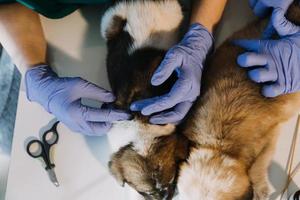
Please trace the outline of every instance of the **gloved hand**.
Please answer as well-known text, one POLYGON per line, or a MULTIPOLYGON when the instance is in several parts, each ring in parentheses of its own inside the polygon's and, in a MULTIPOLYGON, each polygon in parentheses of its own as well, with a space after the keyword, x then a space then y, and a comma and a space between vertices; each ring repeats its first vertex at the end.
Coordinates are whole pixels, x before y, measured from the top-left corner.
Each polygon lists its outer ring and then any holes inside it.
POLYGON ((249 0, 250 7, 254 10, 253 11, 257 16, 262 17, 266 16, 269 12, 271 7, 272 8, 281 8, 286 12, 289 6, 294 1, 292 0, 249 0))
MULTIPOLYGON (((276 10, 273 10, 273 13, 272 17, 262 36, 265 39, 269 38, 272 36, 276 33, 274 26, 279 25, 283 22, 284 16, 289 7, 293 2, 293 0, 249 0, 250 5, 254 12, 257 16, 262 17, 266 16, 272 8, 276 10), (275 11, 276 14, 274 14, 275 11)), ((287 35, 287 33, 283 33, 279 30, 278 34, 281 35, 287 35)))
POLYGON ((193 24, 180 43, 169 50, 161 64, 155 72, 151 81, 152 85, 157 86, 165 82, 171 75, 176 70, 178 77, 177 81, 174 85, 169 93, 161 96, 135 102, 131 106, 131 110, 136 111, 141 111, 143 115, 150 115, 154 113, 159 113, 150 118, 150 123, 157 124, 177 123, 181 121, 188 112, 194 102, 200 94, 200 86, 203 67, 206 57, 213 45, 213 37, 201 24, 193 24))
POLYGON ((26 90, 28 99, 39 103, 49 112, 54 114, 58 119, 74 131, 93 136, 99 136, 105 134, 112 126, 111 122, 119 120, 126 120, 130 118, 130 115, 122 111, 116 110, 92 108, 81 104, 81 98, 86 98, 104 102, 112 102, 116 99, 111 93, 87 81, 80 78, 60 78, 48 65, 41 65, 28 70, 25 75, 26 90))
POLYGON ((249 71, 249 77, 254 81, 258 83, 265 83, 262 93, 267 97, 275 97, 279 95, 295 92, 300 90, 300 27, 293 24, 286 19, 282 8, 275 8, 273 12, 272 19, 276 30, 283 38, 276 40, 243 40, 235 41, 236 44, 252 52, 248 52, 239 56, 238 59, 238 64, 244 67, 256 67, 260 66, 262 68, 254 69, 249 71))

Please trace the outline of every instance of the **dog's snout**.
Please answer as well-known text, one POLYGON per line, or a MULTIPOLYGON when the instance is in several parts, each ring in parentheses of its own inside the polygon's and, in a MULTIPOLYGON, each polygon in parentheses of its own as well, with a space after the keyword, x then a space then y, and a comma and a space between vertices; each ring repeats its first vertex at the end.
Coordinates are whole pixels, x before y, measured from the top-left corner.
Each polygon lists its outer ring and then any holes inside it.
POLYGON ((144 197, 145 200, 169 200, 173 199, 174 191, 171 191, 169 187, 161 189, 157 189, 155 192, 149 193, 138 192, 144 197))
POLYGON ((161 192, 161 194, 162 200, 168 200, 173 198, 171 196, 170 198, 168 191, 165 191, 161 192))
POLYGON ((160 195, 162 200, 172 200, 175 192, 175 189, 173 185, 169 185, 169 186, 164 188, 160 190, 160 195))

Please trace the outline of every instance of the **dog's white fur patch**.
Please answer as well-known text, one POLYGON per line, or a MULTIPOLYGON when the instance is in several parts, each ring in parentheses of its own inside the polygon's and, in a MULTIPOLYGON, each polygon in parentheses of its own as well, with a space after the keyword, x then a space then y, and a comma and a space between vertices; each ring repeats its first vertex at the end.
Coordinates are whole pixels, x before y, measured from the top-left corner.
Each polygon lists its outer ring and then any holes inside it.
POLYGON ((164 125, 165 126, 156 125, 144 124, 140 123, 138 134, 136 140, 134 141, 134 145, 137 152, 141 155, 146 156, 148 153, 148 151, 155 141, 154 142, 155 138, 156 138, 169 135, 173 133, 175 129, 175 126, 170 124, 164 125))
POLYGON ((151 47, 164 50, 167 50, 178 42, 178 30, 179 26, 183 19, 183 15, 181 7, 177 1, 173 0, 167 0, 165 1, 137 1, 121 2, 106 11, 102 19, 101 26, 101 31, 103 38, 107 39, 106 35, 109 31, 112 25, 113 19, 114 16, 118 16, 127 21, 124 30, 130 34, 134 41, 132 46, 127 50, 131 53, 138 49, 145 47, 151 47))
POLYGON ((196 150, 194 149, 191 153, 187 163, 182 166, 180 174, 178 181, 179 199, 182 200, 216 200, 222 198, 218 196, 220 193, 224 193, 229 192, 233 185, 236 183, 237 175, 232 172, 233 171, 227 169, 235 165, 236 161, 228 157, 223 156, 219 157, 220 163, 215 165, 211 163, 211 160, 215 158, 215 155, 213 151, 208 149, 202 149, 196 150))
POLYGON ((117 152, 120 148, 125 146, 129 144, 133 141, 136 140, 137 134, 138 134, 139 126, 137 122, 132 120, 133 121, 125 121, 115 122, 109 132, 107 133, 108 141, 110 145, 112 152, 117 152))
POLYGON ((113 152, 117 152, 120 148, 125 146, 131 143, 133 144, 136 151, 141 155, 146 156, 150 148, 153 143, 153 140, 157 137, 164 136, 172 134, 175 129, 175 126, 170 124, 164 125, 166 126, 150 125, 144 124, 136 120, 131 120, 133 121, 128 121, 116 122, 108 133, 108 140, 113 152))

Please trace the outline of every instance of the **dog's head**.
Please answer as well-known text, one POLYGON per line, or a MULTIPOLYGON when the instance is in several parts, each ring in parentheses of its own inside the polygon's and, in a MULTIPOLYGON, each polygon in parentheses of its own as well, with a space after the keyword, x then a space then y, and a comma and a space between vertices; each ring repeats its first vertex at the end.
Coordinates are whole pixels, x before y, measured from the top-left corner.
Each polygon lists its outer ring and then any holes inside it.
POLYGON ((166 199, 172 199, 175 192, 176 185, 179 166, 180 164, 188 155, 187 142, 186 138, 180 135, 174 134, 168 136, 157 137, 152 144, 146 157, 141 155, 135 148, 133 143, 121 148, 118 152, 113 155, 109 164, 109 167, 112 174, 121 185, 127 184, 134 188, 139 193, 145 197, 145 199, 161 200, 166 199))
POLYGON ((251 200, 253 195, 249 177, 248 177, 246 169, 242 163, 226 155, 222 155, 217 151, 209 149, 201 148, 199 149, 193 149, 188 160, 188 162, 182 165, 178 182, 178 187, 180 196, 182 199, 197 200, 246 200, 251 200))
POLYGON ((129 109, 130 104, 134 101, 163 95, 169 92, 176 79, 175 73, 163 84, 156 87, 151 84, 151 77, 163 59, 167 50, 179 41, 180 33, 179 29, 182 25, 183 17, 182 9, 177 0, 171 1, 119 1, 104 14, 101 25, 102 36, 106 39, 108 48, 107 63, 107 68, 110 84, 114 93, 117 97, 115 104, 116 107, 122 109, 129 109))
MULTIPOLYGON (((165 53, 164 51, 150 48, 144 48, 134 52, 126 58, 124 58, 122 66, 121 65, 117 72, 115 68, 116 62, 111 62, 113 59, 108 60, 108 65, 114 65, 114 67, 108 67, 108 72, 109 78, 113 91, 117 98, 114 106, 119 109, 128 110, 132 102, 139 100, 146 99, 163 95, 168 93, 175 82, 177 78, 174 72, 171 76, 166 82, 159 86, 153 86, 151 83, 151 78, 153 74, 157 68, 160 64, 164 57, 165 53)), ((137 116, 138 116, 138 113, 132 113, 137 116)))

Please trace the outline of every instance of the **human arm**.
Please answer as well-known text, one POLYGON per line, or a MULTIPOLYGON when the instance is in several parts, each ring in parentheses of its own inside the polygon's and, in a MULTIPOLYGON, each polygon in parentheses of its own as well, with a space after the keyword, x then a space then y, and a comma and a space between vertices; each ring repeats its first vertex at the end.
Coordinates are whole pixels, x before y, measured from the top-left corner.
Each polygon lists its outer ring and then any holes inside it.
POLYGON ((207 56, 211 50, 213 45, 213 39, 212 32, 214 27, 221 18, 227 0, 195 0, 194 3, 190 29, 188 31, 180 42, 169 50, 161 64, 153 75, 151 82, 155 86, 160 85, 167 80, 172 73, 176 70, 178 77, 178 79, 169 93, 161 96, 135 102, 131 106, 132 111, 140 111, 144 115, 150 115, 155 113, 155 115, 150 118, 150 122, 156 124, 179 123, 186 115, 197 98, 200 94, 202 72, 204 63, 207 56))
POLYGON ((27 97, 31 101, 37 102, 44 107, 46 111, 53 114, 63 123, 74 131, 89 135, 102 135, 108 131, 112 125, 113 121, 130 119, 130 115, 123 111, 108 109, 100 109, 86 106, 81 103, 81 98, 87 98, 103 102, 112 102, 115 98, 113 94, 87 81, 80 78, 75 78, 59 77, 46 62, 46 43, 39 17, 36 13, 21 5, 15 3, 13 4, 0 4, 0 42, 11 57, 22 73, 25 81, 27 97))
POLYGON ((191 19, 191 24, 198 23, 203 25, 208 31, 212 33, 214 29, 215 26, 217 25, 221 18, 225 7, 227 2, 227 0, 194 0, 193 3, 193 7, 191 19))
POLYGON ((33 11, 18 3, 13 3, 9 4, 0 4, 0 42, 4 48, 8 53, 19 70, 24 74, 28 69, 37 64, 46 62, 46 42, 40 20, 39 15, 33 11))

